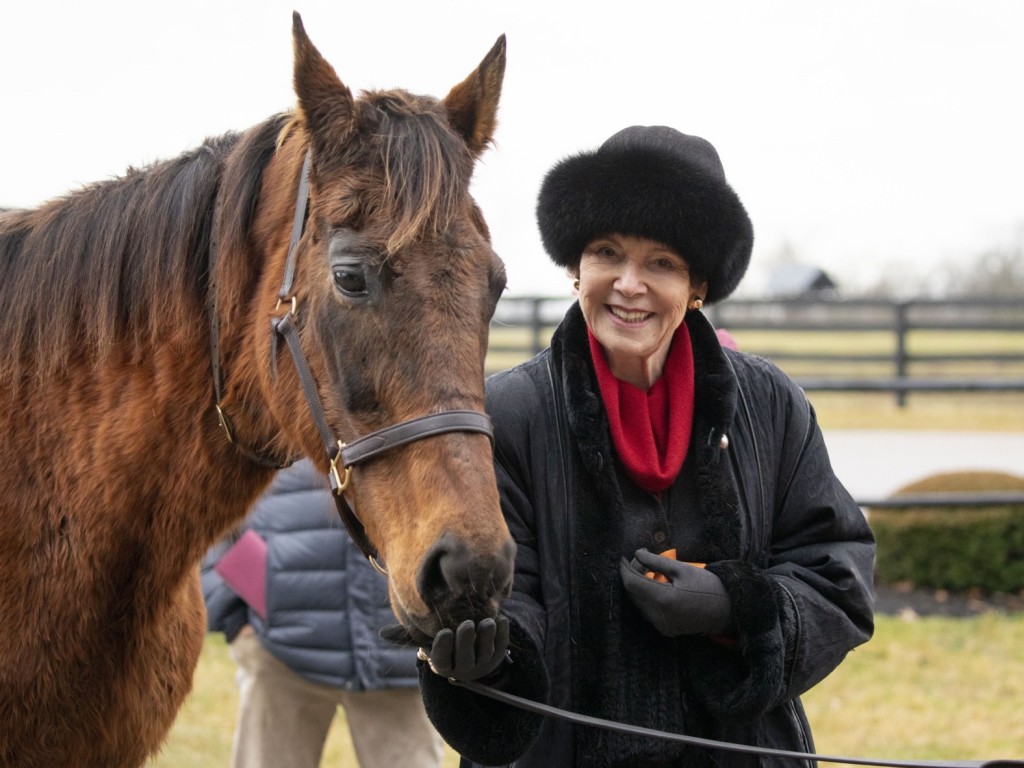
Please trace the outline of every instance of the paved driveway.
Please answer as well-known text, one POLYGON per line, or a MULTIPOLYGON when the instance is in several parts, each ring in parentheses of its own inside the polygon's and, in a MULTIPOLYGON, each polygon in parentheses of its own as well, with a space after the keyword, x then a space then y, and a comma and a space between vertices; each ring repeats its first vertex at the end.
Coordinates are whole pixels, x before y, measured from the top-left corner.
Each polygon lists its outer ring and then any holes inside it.
POLYGON ((825 430, 825 438, 836 474, 857 500, 885 498, 903 485, 940 472, 970 470, 1002 471, 1024 477, 1024 433, 919 431, 825 430))

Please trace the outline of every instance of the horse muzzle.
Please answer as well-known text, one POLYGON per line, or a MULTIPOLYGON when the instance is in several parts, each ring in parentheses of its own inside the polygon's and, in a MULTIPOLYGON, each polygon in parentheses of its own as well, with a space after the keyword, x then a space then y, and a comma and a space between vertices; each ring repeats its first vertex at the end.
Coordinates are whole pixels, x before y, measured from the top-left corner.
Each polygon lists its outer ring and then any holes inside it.
POLYGON ((422 630, 431 636, 444 627, 453 628, 466 619, 476 621, 497 616, 502 600, 511 593, 516 547, 510 536, 497 550, 482 553, 474 550, 467 541, 449 533, 440 536, 426 553, 418 570, 416 584, 420 596, 429 613, 423 617, 408 617, 422 630))

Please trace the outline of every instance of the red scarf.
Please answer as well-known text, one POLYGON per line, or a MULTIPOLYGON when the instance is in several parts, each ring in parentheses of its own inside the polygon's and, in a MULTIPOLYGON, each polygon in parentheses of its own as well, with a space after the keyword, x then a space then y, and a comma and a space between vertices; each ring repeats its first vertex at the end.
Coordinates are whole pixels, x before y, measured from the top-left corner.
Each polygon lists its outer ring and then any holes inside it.
POLYGON ((682 466, 689 446, 694 404, 694 378, 692 350, 688 330, 684 322, 676 331, 662 375, 648 391, 615 378, 608 365, 603 348, 588 328, 590 349, 615 448, 628 474, 638 486, 656 494, 670 487, 682 466))

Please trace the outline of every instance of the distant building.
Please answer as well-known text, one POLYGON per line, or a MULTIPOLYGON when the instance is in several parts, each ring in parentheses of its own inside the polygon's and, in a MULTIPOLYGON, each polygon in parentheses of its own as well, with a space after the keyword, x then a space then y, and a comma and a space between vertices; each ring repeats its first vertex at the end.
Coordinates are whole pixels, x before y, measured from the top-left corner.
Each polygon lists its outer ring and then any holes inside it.
POLYGON ((824 270, 810 265, 792 263, 780 265, 770 274, 767 287, 768 296, 780 298, 834 298, 838 293, 838 286, 824 270))

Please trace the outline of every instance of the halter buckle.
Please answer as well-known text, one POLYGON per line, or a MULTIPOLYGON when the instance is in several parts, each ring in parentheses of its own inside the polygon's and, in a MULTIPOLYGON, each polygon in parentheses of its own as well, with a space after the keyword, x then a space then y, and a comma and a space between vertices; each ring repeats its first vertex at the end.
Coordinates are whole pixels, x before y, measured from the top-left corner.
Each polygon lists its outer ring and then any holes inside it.
POLYGON ((339 468, 339 462, 342 458, 342 452, 346 445, 339 440, 338 443, 339 450, 330 461, 330 469, 331 483, 335 494, 340 495, 346 492, 350 484, 352 467, 346 466, 339 468), (340 469, 344 470, 343 477, 340 473, 340 469))
POLYGON ((274 314, 279 314, 283 303, 290 302, 290 309, 284 314, 289 314, 293 316, 297 315, 297 297, 291 296, 290 298, 286 297, 279 298, 274 309, 274 314))
POLYGON ((215 403, 215 407, 219 422, 227 437, 229 443, 234 444, 235 440, 233 426, 228 416, 219 403, 215 403))

